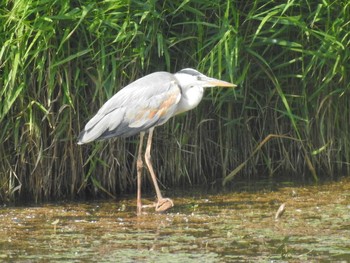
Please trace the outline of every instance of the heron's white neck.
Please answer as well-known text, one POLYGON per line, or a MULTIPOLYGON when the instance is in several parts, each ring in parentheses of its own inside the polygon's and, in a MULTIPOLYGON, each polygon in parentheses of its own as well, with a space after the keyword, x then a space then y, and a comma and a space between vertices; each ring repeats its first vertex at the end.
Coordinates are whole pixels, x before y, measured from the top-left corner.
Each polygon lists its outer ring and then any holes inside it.
POLYGON ((195 86, 195 87, 188 88, 186 89, 182 89, 182 93, 180 101, 179 101, 176 113, 177 114, 187 111, 188 111, 196 107, 202 99, 203 98, 204 88, 199 86, 195 86))

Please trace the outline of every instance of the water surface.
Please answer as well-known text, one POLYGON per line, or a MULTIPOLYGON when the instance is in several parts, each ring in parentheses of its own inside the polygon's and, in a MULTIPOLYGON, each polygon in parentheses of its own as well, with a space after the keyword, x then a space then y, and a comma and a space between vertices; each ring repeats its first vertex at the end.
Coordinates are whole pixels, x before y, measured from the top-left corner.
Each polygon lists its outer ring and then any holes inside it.
POLYGON ((252 261, 269 262, 339 261, 350 262, 350 179, 318 186, 279 187, 273 191, 265 189, 212 195, 201 193, 182 193, 180 197, 172 197, 176 207, 163 214, 158 214, 149 209, 141 216, 137 217, 134 197, 118 200, 87 202, 73 202, 15 207, 3 206, 0 210, 0 261, 7 262, 80 262, 84 261, 111 262, 240 262, 252 261), (276 210, 285 202, 285 211, 279 219, 275 219, 276 210))

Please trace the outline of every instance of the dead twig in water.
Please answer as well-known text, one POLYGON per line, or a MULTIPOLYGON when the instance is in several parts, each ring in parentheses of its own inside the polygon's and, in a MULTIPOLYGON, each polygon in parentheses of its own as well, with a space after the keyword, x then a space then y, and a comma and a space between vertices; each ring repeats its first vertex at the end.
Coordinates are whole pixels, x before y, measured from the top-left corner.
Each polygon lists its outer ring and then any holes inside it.
POLYGON ((275 220, 278 220, 283 214, 285 210, 285 203, 281 204, 275 215, 275 220))

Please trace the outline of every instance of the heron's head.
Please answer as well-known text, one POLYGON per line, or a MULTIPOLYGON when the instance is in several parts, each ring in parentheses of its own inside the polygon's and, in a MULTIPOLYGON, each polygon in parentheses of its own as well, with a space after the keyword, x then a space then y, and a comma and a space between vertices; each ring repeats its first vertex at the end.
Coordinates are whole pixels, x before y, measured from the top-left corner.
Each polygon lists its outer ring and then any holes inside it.
POLYGON ((181 87, 181 88, 186 89, 197 87, 201 88, 212 87, 236 87, 236 85, 231 83, 213 78, 208 77, 194 69, 189 68, 185 68, 175 73, 175 77, 176 77, 181 87))

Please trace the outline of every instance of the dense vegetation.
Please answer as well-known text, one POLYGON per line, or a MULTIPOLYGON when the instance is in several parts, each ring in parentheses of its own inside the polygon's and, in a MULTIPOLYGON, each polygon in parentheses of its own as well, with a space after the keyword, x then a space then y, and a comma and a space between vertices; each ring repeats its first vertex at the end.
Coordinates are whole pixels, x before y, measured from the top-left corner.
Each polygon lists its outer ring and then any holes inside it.
POLYGON ((135 154, 138 142, 137 137, 81 146, 76 145, 76 137, 87 121, 107 99, 128 83, 150 72, 162 70, 174 72, 185 67, 193 67, 208 75, 234 82, 240 86, 235 90, 213 89, 197 109, 172 119, 165 125, 156 129, 153 151, 153 160, 160 180, 167 187, 195 185, 221 185, 223 181, 230 189, 237 178, 258 180, 263 176, 316 179, 349 174, 350 152, 350 88, 349 84, 350 4, 346 0, 320 1, 209 1, 205 0, 171 1, 129 1, 5 0, 0 3, 0 200, 43 200, 83 196, 112 195, 135 190, 135 154))

